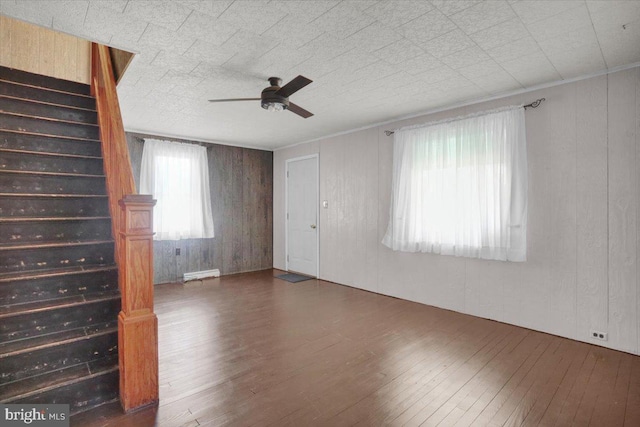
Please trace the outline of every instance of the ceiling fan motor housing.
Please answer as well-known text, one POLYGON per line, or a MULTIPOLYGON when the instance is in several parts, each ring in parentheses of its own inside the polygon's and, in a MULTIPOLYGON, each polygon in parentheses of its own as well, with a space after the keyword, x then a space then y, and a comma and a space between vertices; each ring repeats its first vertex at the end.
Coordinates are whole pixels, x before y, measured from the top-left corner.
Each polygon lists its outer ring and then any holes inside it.
POLYGON ((271 86, 264 89, 261 94, 261 104, 262 108, 267 109, 270 104, 278 103, 282 105, 284 109, 287 109, 289 105, 289 98, 275 93, 280 89, 281 79, 276 77, 271 77, 268 79, 271 85, 271 86))

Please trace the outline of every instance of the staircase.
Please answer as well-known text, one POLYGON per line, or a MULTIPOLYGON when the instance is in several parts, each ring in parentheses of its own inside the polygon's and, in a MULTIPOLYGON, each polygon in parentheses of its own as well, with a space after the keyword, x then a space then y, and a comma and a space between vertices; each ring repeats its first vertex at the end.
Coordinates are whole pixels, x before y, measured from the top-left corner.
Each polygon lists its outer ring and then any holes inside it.
POLYGON ((94 98, 90 96, 90 86, 0 67, 0 403, 69 403, 72 414, 118 399, 119 382, 117 317, 120 310, 120 297, 116 265, 94 98))

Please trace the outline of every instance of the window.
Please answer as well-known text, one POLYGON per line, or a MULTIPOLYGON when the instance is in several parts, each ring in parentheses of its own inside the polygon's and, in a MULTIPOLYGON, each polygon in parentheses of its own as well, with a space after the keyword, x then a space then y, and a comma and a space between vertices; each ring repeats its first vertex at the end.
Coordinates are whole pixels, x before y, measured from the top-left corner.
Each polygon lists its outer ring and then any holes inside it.
POLYGON ((526 261, 527 186, 526 139, 524 121, 524 108, 520 107, 444 122, 440 122, 397 130, 394 135, 393 174, 390 221, 382 243, 394 250, 413 252, 425 252, 488 259, 518 261, 526 261))
POLYGON ((198 145, 146 139, 144 145, 141 170, 140 192, 144 194, 152 194, 157 201, 154 211, 154 240, 174 240, 194 238, 207 238, 214 237, 206 148, 198 145))

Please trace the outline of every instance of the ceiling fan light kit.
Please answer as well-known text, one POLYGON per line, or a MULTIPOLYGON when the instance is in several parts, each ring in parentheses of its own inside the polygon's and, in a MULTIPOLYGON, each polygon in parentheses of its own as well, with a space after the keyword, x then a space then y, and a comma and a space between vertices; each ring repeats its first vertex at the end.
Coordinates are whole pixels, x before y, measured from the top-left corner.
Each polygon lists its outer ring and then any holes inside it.
POLYGON ((209 100, 209 102, 222 102, 259 100, 263 109, 270 111, 276 112, 288 110, 304 118, 314 116, 310 112, 289 101, 289 96, 311 83, 311 80, 303 76, 299 75, 284 86, 280 87, 282 80, 277 77, 270 77, 268 80, 271 85, 263 90, 260 98, 249 98, 219 99, 209 100))
POLYGON ((287 105, 283 103, 279 102, 273 102, 265 101, 263 100, 261 104, 263 108, 269 111, 274 112, 279 112, 284 110, 287 109, 287 105))

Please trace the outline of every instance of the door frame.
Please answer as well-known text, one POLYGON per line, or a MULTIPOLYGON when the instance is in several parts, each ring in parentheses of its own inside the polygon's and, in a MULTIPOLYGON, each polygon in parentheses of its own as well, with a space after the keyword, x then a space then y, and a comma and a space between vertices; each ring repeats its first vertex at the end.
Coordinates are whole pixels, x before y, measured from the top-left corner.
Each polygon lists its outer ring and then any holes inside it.
POLYGON ((320 195, 320 181, 319 158, 319 153, 315 153, 313 154, 287 159, 285 163, 285 172, 284 174, 285 184, 285 263, 286 271, 289 271, 289 246, 288 248, 289 222, 287 217, 288 213, 289 185, 288 175, 290 163, 297 161, 312 159, 315 159, 316 167, 316 195, 317 193, 316 207, 316 278, 319 278, 320 264, 320 211, 319 207, 320 195))

